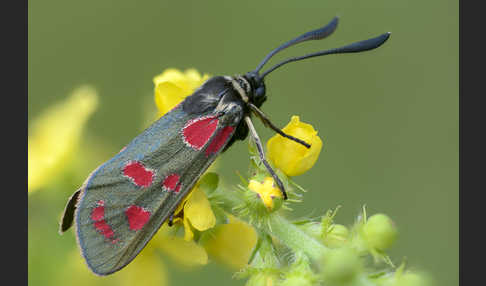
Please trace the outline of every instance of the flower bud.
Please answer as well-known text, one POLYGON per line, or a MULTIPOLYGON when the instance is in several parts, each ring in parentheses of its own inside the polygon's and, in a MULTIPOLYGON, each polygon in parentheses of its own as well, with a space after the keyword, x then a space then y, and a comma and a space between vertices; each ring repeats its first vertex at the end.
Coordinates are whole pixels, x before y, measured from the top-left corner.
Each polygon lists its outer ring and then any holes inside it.
POLYGON ((288 277, 279 285, 282 286, 310 286, 315 285, 313 282, 305 277, 301 276, 293 275, 288 277))
POLYGON ((278 285, 279 278, 278 274, 273 271, 267 271, 263 270, 251 276, 250 277, 245 285, 248 286, 273 286, 278 285))
POLYGON ((343 225, 338 224, 334 224, 329 228, 331 229, 327 234, 324 239, 324 244, 329 247, 332 248, 342 247, 348 239, 349 231, 347 227, 343 225))
POLYGON ((358 256, 356 252, 349 248, 340 248, 331 250, 324 256, 322 268, 323 277, 325 282, 324 284, 337 285, 343 285, 348 283, 352 281, 358 274, 361 270, 361 263, 358 256))
POLYGON ((322 142, 318 135, 316 130, 309 124, 304 123, 300 121, 298 116, 292 116, 291 121, 282 130, 287 134, 302 140, 311 145, 312 147, 308 148, 292 140, 285 138, 278 134, 274 136, 267 142, 268 158, 273 162, 275 166, 288 176, 295 176, 303 174, 311 168, 316 162, 322 148, 322 142))
POLYGON ((320 240, 322 235, 322 230, 321 223, 317 222, 310 222, 303 224, 297 226, 307 234, 318 240, 320 240))
POLYGON ((397 230, 393 222, 387 215, 383 214, 376 214, 369 217, 366 223, 363 227, 363 238, 367 243, 369 247, 383 251, 390 247, 396 239, 397 235, 397 230))
POLYGON ((407 272, 397 277, 394 286, 428 286, 432 284, 431 280, 428 276, 410 272, 407 272))
POLYGON ((296 256, 295 262, 291 265, 289 269, 285 275, 284 279, 280 285, 281 286, 309 286, 316 285, 317 279, 318 281, 318 276, 311 270, 309 259, 299 253, 296 256))

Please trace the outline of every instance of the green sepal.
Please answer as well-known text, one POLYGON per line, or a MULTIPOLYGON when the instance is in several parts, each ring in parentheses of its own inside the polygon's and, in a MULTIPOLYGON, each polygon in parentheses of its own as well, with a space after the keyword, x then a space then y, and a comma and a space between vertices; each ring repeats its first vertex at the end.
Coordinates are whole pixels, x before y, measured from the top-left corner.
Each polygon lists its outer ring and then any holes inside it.
POLYGON ((216 218, 216 225, 224 224, 228 224, 229 222, 229 218, 227 214, 221 207, 214 205, 211 206, 211 207, 216 218))
POLYGON ((219 182, 219 175, 216 173, 212 172, 208 172, 203 175, 203 176, 199 181, 199 188, 205 192, 207 196, 209 196, 217 189, 219 182))
POLYGON ((341 206, 339 205, 333 210, 331 209, 327 211, 325 215, 323 216, 321 220, 322 232, 322 237, 325 238, 330 231, 331 225, 332 227, 334 217, 336 216, 337 212, 341 206))

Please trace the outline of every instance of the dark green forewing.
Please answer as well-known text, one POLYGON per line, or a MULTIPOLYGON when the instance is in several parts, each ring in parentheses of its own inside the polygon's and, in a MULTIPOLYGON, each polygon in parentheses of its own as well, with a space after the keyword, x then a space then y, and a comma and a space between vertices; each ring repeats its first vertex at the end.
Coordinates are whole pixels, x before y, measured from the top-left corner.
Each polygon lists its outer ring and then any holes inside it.
POLYGON ((91 270, 100 275, 106 275, 115 272, 129 263, 143 248, 189 192, 200 177, 230 140, 243 115, 243 110, 240 103, 229 102, 225 103, 222 99, 217 102, 218 106, 212 109, 205 107, 204 113, 187 113, 180 104, 153 124, 110 160, 99 167, 89 176, 79 191, 74 194, 68 202, 61 225, 61 231, 65 231, 71 224, 73 210, 76 229, 76 234, 82 254, 91 270))

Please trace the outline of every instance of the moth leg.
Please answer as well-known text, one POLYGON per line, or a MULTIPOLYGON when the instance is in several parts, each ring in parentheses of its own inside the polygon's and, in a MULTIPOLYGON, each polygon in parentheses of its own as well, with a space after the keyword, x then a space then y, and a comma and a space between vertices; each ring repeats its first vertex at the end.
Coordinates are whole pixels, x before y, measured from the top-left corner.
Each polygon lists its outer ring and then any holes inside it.
POLYGON ((59 232, 61 234, 67 230, 71 227, 74 219, 74 214, 76 207, 76 206, 81 189, 79 189, 69 198, 64 211, 63 214, 60 225, 59 232))
POLYGON ((216 115, 217 118, 219 118, 225 115, 226 113, 223 111, 219 111, 216 115))
POLYGON ((265 126, 270 128, 282 136, 286 138, 296 142, 306 147, 306 148, 310 148, 312 146, 311 145, 302 140, 287 134, 273 124, 267 116, 257 107, 253 104, 252 103, 248 103, 249 106, 256 116, 259 117, 265 126))
POLYGON ((259 137, 249 116, 245 116, 244 119, 250 131, 250 134, 255 143, 256 144, 260 159, 266 168, 273 178, 282 193, 285 201, 287 198, 287 194, 283 185, 283 184, 280 179, 275 172, 270 166, 266 159, 263 151, 263 147, 261 141, 259 137))
POLYGON ((169 217, 168 221, 168 225, 169 227, 173 226, 174 214, 174 213, 173 211, 169 217))

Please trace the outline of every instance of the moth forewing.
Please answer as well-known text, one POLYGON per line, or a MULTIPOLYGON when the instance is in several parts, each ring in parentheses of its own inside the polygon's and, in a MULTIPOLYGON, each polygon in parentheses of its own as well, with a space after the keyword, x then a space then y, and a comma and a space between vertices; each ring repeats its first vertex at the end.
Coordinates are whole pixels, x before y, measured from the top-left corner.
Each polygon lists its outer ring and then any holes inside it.
POLYGON ((243 108, 229 99, 233 96, 229 92, 221 96, 216 108, 210 112, 204 112, 206 107, 202 106, 199 113, 193 107, 190 114, 183 110, 184 104, 179 105, 148 128, 138 136, 122 151, 95 171, 87 180, 80 193, 75 215, 76 232, 80 248, 88 265, 96 274, 105 275, 115 272, 130 262, 143 248, 191 190, 199 178, 229 142, 243 114, 243 108))

